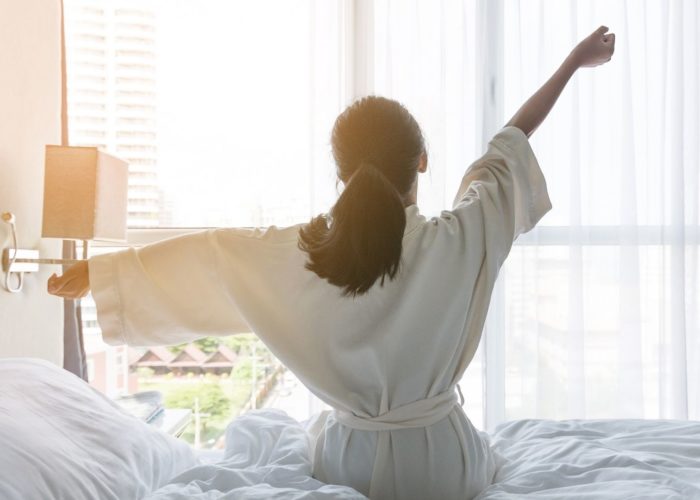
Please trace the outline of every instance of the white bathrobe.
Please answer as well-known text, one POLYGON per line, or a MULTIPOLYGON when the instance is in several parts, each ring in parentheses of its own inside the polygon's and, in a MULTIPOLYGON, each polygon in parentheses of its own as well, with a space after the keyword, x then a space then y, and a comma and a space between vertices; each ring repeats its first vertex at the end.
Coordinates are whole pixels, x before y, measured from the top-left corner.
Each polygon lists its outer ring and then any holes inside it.
POLYGON ((314 446, 314 476, 325 482, 351 486, 373 499, 471 499, 491 482, 496 465, 487 441, 474 428, 460 406, 454 389, 477 349, 494 282, 514 240, 520 233, 530 230, 551 207, 542 173, 525 135, 516 127, 505 127, 490 142, 487 153, 467 170, 452 209, 427 220, 414 205, 407 207, 401 268, 397 278, 356 298, 343 297, 340 290, 304 268, 308 256, 297 248, 299 226, 261 229, 214 229, 183 236, 140 248, 91 258, 89 264, 91 286, 104 339, 111 344, 152 345, 184 343, 202 336, 255 332, 268 347, 310 390, 336 410, 320 415, 310 429, 314 446))

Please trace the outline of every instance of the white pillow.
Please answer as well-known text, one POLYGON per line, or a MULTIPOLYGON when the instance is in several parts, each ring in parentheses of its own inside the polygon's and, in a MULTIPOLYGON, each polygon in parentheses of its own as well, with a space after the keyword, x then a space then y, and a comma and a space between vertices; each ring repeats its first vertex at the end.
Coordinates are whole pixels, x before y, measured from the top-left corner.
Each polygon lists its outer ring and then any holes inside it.
POLYGON ((72 374, 46 361, 26 358, 0 359, 0 498, 5 500, 38 498, 103 499, 137 499, 160 487, 172 477, 196 464, 194 453, 187 444, 169 436, 125 413, 106 397, 72 374))

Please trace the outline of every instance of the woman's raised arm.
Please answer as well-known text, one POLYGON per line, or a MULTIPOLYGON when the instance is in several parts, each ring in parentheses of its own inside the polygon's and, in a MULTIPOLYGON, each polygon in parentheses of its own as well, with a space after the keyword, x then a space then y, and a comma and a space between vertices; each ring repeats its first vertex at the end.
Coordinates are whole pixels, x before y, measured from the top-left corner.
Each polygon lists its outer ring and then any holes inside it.
POLYGON ((574 73, 581 67, 594 67, 608 62, 613 55, 615 43, 615 35, 608 32, 607 26, 601 26, 589 36, 579 43, 572 51, 550 79, 531 97, 526 101, 506 125, 516 127, 523 131, 528 137, 534 132, 547 116, 564 88, 574 73))

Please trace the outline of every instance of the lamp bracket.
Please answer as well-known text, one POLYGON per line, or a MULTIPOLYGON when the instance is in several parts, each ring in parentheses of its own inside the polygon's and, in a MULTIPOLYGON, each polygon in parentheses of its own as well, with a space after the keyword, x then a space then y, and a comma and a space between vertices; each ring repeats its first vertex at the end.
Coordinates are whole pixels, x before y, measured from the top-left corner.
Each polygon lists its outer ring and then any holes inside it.
POLYGON ((15 250, 11 248, 4 248, 2 254, 2 268, 4 272, 15 273, 30 273, 39 271, 39 264, 60 265, 72 265, 80 261, 75 259, 47 259, 39 258, 39 251, 28 249, 16 249, 16 259, 10 264, 15 253, 15 250))

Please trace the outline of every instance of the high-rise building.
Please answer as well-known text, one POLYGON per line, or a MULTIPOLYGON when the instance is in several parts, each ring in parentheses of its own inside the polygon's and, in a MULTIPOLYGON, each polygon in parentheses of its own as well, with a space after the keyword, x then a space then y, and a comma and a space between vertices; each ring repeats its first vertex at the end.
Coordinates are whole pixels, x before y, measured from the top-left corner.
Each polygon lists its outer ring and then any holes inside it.
MULTIPOLYGON (((132 227, 155 227, 161 222, 161 195, 158 184, 157 157, 157 113, 156 72, 157 50, 156 10, 151 0, 66 0, 65 7, 69 136, 71 145, 97 146, 129 162, 128 225, 132 227)), ((83 327, 89 379, 95 387, 111 396, 133 391, 135 378, 129 375, 129 349, 124 346, 109 348, 102 341, 94 303, 89 297, 82 301, 83 327)))
POLYGON ((157 114, 156 69, 157 52, 156 39, 156 11, 152 2, 141 0, 68 0, 65 4, 65 18, 69 128, 71 145, 95 145, 124 159, 129 162, 128 224, 132 227, 153 227, 159 224, 160 198, 157 175, 157 114))

